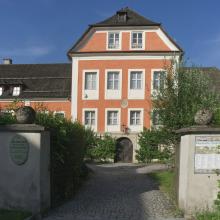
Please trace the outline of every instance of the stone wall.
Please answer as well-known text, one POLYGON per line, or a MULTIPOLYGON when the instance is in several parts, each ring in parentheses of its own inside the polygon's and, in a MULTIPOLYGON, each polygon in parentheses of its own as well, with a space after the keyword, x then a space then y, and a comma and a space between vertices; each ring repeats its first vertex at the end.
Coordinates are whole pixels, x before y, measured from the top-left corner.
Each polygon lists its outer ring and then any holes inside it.
POLYGON ((49 170, 50 154, 50 137, 49 132, 45 131, 43 127, 35 125, 12 125, 8 126, 0 126, 0 175, 1 179, 0 184, 0 208, 7 209, 18 209, 32 212, 33 214, 37 214, 50 207, 50 174, 49 170))
POLYGON ((176 166, 176 170, 178 175, 178 179, 177 181, 178 185, 177 189, 178 199, 178 204, 180 209, 184 210, 186 215, 190 215, 198 211, 212 209, 219 190, 218 185, 218 181, 220 178, 214 171, 214 166, 219 167, 220 163, 216 162, 216 157, 219 158, 218 154, 210 153, 206 155, 202 153, 197 154, 197 156, 202 157, 200 165, 202 170, 198 171, 198 162, 196 162, 196 147, 199 144, 196 144, 196 140, 200 139, 204 139, 204 143, 200 144, 205 146, 205 148, 209 150, 209 146, 215 144, 216 140, 220 140, 220 129, 218 128, 192 127, 187 129, 183 129, 177 132, 182 133, 180 145, 177 148, 176 166), (214 140, 214 142, 210 141, 206 141, 206 139, 214 140), (204 167, 212 167, 213 165, 213 169, 211 168, 208 169, 204 167))

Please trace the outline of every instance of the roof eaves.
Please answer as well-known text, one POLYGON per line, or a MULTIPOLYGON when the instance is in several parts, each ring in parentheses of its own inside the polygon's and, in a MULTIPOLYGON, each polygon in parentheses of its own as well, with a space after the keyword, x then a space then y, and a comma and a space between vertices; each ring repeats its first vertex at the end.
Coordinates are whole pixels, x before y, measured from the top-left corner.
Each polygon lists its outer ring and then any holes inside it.
POLYGON ((92 28, 92 26, 89 26, 85 31, 82 36, 78 39, 74 45, 68 50, 67 55, 69 59, 70 61, 71 59, 71 58, 70 54, 74 51, 75 48, 81 41, 88 33, 92 28))
POLYGON ((184 53, 184 51, 174 40, 165 30, 163 27, 163 26, 160 27, 161 29, 168 38, 180 51, 180 52, 184 53))

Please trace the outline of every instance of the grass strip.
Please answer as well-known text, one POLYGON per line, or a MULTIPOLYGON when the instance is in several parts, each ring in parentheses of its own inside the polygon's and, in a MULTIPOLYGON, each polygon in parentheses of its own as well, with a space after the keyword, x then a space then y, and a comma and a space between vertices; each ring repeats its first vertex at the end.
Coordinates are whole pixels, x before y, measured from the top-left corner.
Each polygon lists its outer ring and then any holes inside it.
POLYGON ((31 213, 17 210, 10 210, 0 209, 0 220, 23 220, 28 217, 31 216, 31 213))

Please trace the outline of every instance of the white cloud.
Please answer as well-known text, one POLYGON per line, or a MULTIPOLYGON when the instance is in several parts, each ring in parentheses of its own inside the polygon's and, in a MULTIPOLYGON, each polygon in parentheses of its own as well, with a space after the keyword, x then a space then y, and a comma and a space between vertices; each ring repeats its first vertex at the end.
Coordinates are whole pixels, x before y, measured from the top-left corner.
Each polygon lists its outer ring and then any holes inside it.
POLYGON ((29 47, 20 48, 10 49, 1 49, 0 52, 0 56, 3 57, 10 57, 17 56, 26 57, 30 56, 37 57, 47 55, 53 51, 53 49, 52 47, 44 46, 31 46, 29 47))
POLYGON ((28 53, 33 55, 34 56, 39 56, 46 55, 50 53, 52 49, 48 47, 29 47, 31 48, 26 48, 27 52, 28 53))
POLYGON ((220 44, 220 36, 219 36, 214 39, 210 40, 211 43, 215 43, 220 44))
POLYGON ((197 42, 207 45, 211 45, 209 46, 216 45, 214 44, 220 45, 220 34, 217 34, 217 35, 209 39, 203 40, 204 41, 199 41, 197 42))

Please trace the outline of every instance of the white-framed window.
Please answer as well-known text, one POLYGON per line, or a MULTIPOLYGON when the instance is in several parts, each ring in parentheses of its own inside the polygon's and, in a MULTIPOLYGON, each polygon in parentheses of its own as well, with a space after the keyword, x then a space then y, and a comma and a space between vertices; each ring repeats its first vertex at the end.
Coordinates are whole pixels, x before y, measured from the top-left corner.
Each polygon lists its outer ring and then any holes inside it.
POLYGON ((63 111, 55 111, 54 114, 55 117, 64 118, 65 118, 65 112, 63 111))
POLYGON ((121 112, 120 108, 106 108, 105 111, 105 132, 120 132, 120 125, 121 127, 120 120, 121 115, 120 117, 121 112))
POLYGON ((152 115, 152 122, 153 126, 161 125, 160 115, 158 110, 153 110, 152 115))
POLYGON ((97 85, 97 72, 85 72, 85 84, 84 86, 85 90, 96 90, 97 87, 96 83, 97 85))
POLYGON ((131 32, 131 49, 144 49, 144 32, 131 32))
POLYGON ((143 112, 144 112, 142 108, 129 108, 128 111, 128 123, 130 131, 139 132, 143 130, 144 118, 143 112))
POLYGON ((164 88, 165 87, 166 71, 162 71, 163 70, 159 71, 154 71, 153 74, 153 90, 159 91, 159 90, 164 88))
POLYGON ((144 99, 145 97, 145 69, 129 69, 128 72, 128 99, 144 99))
POLYGON ((117 71, 111 71, 107 72, 107 89, 110 90, 118 90, 119 88, 119 72, 117 71))
POLYGON ((130 74, 130 89, 137 89, 135 90, 139 89, 142 89, 142 82, 143 72, 141 71, 131 71, 130 74))
POLYGON ((161 118, 161 111, 164 111, 160 109, 153 109, 152 113, 151 114, 151 126, 155 128, 161 128, 163 126, 161 118))
POLYGON ((151 92, 152 98, 156 98, 156 97, 161 90, 165 88, 167 72, 163 69, 152 69, 151 72, 151 92))
POLYGON ((108 32, 108 40, 107 49, 114 50, 120 49, 121 45, 120 40, 121 42, 120 37, 121 39, 120 35, 120 32, 108 32))
POLYGON ((130 125, 140 125, 141 123, 141 111, 130 111, 130 125))
POLYGON ((87 109, 83 109, 83 116, 82 116, 83 118, 82 119, 83 123, 85 126, 90 128, 96 131, 97 131, 97 109, 95 108, 89 108, 87 109))
POLYGON ((121 92, 122 86, 122 70, 120 69, 106 69, 105 72, 105 99, 121 99, 121 95, 122 91, 121 92))
POLYGON ((94 70, 83 70, 83 74, 82 87, 83 88, 82 95, 82 99, 85 100, 97 100, 99 97, 99 70, 95 69, 97 70, 92 69, 94 70))
POLYGON ((19 96, 21 91, 21 87, 20 86, 16 86, 12 88, 14 89, 13 90, 12 95, 15 96, 19 96))
POLYGON ((85 111, 85 120, 84 118, 85 122, 85 125, 94 126, 95 124, 95 111, 85 111))
POLYGON ((107 114, 107 125, 118 125, 118 111, 108 111, 107 114))
POLYGON ((3 87, 0 87, 0 96, 4 95, 3 94, 3 87))

